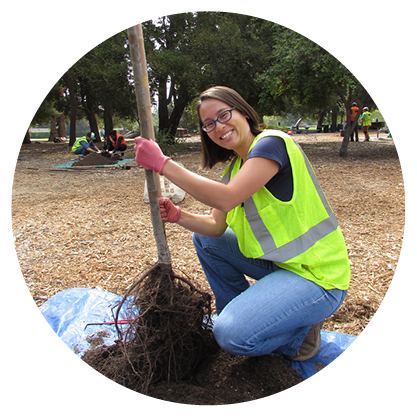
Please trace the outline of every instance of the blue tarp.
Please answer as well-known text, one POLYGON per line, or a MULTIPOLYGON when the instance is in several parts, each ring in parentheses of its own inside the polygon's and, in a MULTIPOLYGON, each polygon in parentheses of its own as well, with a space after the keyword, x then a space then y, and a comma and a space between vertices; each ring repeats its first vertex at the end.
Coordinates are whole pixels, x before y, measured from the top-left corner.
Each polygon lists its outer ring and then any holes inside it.
MULTIPOLYGON (((97 165, 94 167, 108 167, 119 166, 127 163, 133 161, 133 157, 132 159, 121 159, 116 162, 118 163, 114 163, 106 165, 97 165)), ((53 168, 68 168, 72 167, 73 164, 79 160, 72 160, 67 163, 62 165, 56 166, 53 168)))
MULTIPOLYGON (((90 323, 99 323, 113 321, 116 308, 123 297, 98 289, 73 288, 62 291, 51 298, 39 308, 44 317, 61 340, 80 357, 92 346, 102 345, 111 346, 118 337, 115 325, 100 325, 86 326, 90 323)), ((320 350, 317 356, 309 361, 301 362, 291 362, 292 367, 305 378, 310 377, 329 364, 349 347, 356 337, 336 332, 322 331, 321 336, 322 340, 320 350)), ((124 305, 119 314, 119 320, 127 317, 124 305)))

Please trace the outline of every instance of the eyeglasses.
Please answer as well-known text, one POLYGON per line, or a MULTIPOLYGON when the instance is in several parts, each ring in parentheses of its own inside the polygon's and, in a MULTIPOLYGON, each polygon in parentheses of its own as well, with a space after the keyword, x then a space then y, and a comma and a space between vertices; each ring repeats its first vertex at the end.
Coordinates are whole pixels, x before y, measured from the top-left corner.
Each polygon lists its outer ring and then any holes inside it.
POLYGON ((232 112, 235 108, 234 106, 232 109, 226 110, 220 114, 216 120, 207 122, 206 123, 202 125, 201 130, 202 130, 207 133, 208 133, 214 130, 217 122, 221 123, 225 123, 229 121, 232 117, 232 112))

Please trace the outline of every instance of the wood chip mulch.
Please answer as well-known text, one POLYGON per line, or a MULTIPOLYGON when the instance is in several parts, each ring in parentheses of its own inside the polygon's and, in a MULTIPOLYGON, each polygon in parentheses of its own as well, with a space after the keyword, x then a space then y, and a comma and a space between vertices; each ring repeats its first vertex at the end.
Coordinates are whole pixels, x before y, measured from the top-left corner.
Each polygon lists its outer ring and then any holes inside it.
MULTIPOLYGON (((128 170, 118 166, 106 168, 82 170, 62 170, 53 168, 72 159, 67 144, 45 143, 33 143, 22 146, 15 170, 12 201, 12 218, 16 249, 23 276, 38 307, 61 290, 77 287, 98 287, 117 294, 124 294, 129 286, 143 272, 155 263, 157 254, 149 216, 149 205, 144 202, 144 170, 131 161, 128 170)), ((326 195, 339 221, 346 240, 352 269, 352 281, 348 295, 340 310, 325 322, 324 330, 337 331, 352 335, 359 335, 369 322, 379 307, 389 287, 397 266, 403 239, 405 215, 405 199, 402 172, 393 140, 373 137, 370 142, 349 143, 348 158, 343 159, 338 156, 341 139, 339 134, 294 135, 309 157, 326 195)), ((210 291, 192 244, 191 233, 174 224, 168 224, 166 230, 174 269, 187 276, 205 290, 210 291)), ((191 171, 219 181, 224 166, 217 166, 212 171, 199 169, 201 153, 196 139, 186 144, 186 153, 171 156, 191 171)), ((179 205, 185 210, 196 213, 204 213, 211 209, 187 196, 179 205)), ((126 152, 127 159, 134 156, 132 140, 126 152)))

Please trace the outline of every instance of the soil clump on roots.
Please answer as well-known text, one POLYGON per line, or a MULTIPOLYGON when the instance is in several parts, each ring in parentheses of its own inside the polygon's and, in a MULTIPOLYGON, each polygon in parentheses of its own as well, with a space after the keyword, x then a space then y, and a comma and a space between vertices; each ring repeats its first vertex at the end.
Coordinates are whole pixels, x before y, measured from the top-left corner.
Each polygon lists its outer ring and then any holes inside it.
POLYGON ((230 355, 220 349, 215 340, 211 328, 211 296, 195 287, 189 280, 174 274, 168 265, 156 264, 135 283, 127 292, 118 307, 116 314, 117 321, 121 307, 126 302, 130 325, 122 332, 118 326, 119 339, 116 344, 109 347, 102 346, 87 351, 83 357, 85 362, 111 380, 137 392, 153 397, 179 403, 204 405, 229 404, 253 400, 277 393, 298 384, 304 379, 280 357, 263 357, 249 358, 230 355))
POLYGON ((147 394, 149 385, 158 381, 177 382, 190 376, 202 358, 213 346, 208 329, 211 324, 211 295, 199 290, 188 280, 174 274, 170 265, 156 264, 131 286, 119 305, 116 314, 116 323, 118 320, 120 309, 126 303, 130 325, 122 332, 117 324, 119 340, 114 347, 90 351, 82 358, 91 366, 116 382, 141 393, 147 394))

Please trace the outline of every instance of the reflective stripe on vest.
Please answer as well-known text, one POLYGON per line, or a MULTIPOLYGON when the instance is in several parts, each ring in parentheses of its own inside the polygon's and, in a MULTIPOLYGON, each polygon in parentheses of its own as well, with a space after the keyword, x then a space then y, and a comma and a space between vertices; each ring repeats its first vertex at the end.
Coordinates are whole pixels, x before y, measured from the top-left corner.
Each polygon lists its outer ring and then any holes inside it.
POLYGON ((110 135, 109 137, 112 143, 113 147, 115 147, 117 146, 117 142, 120 136, 122 139, 120 143, 121 144, 126 144, 126 140, 125 140, 124 136, 118 133, 116 133, 116 137, 115 141, 110 135))
POLYGON ((88 139, 86 135, 85 137, 78 138, 73 145, 72 149, 70 150, 73 152, 75 152, 78 148, 82 146, 81 143, 83 141, 87 142, 88 146, 91 146, 91 144, 88 139))
POLYGON ((364 116, 365 116, 363 121, 363 125, 368 126, 366 125, 371 125, 371 113, 367 111, 365 113, 364 111, 364 116))
POLYGON ((351 107, 351 121, 354 121, 358 112, 359 112, 359 108, 355 106, 351 107))
MULTIPOLYGON (((248 222, 254 235, 261 246, 265 255, 261 256, 260 259, 264 259, 280 263, 283 263, 299 255, 309 249, 318 241, 334 231, 338 228, 338 222, 323 192, 311 165, 306 155, 299 145, 292 139, 302 153, 307 169, 322 203, 329 217, 325 219, 313 226, 303 234, 282 246, 277 247, 271 234, 259 214, 252 196, 244 202, 245 215, 248 222)), ((230 181, 232 171, 236 161, 236 158, 231 164, 229 169, 223 177, 222 182, 226 184, 230 181)))

